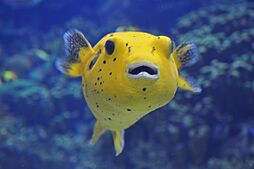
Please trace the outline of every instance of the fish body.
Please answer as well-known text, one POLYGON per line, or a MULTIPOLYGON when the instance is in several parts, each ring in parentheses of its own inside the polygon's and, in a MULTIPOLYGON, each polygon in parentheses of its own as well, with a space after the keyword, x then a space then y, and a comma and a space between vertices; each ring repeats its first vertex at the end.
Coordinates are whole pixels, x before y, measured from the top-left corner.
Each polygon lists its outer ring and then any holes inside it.
MULTIPOLYGON (((152 35, 144 33, 128 32, 121 32, 108 35, 99 42, 95 47, 96 54, 98 59, 93 68, 89 71, 89 64, 86 64, 82 73, 84 88, 83 86, 84 95, 91 110, 102 125, 111 130, 117 130, 126 129, 146 114, 166 104, 171 100, 175 93, 177 86, 178 73, 173 58, 164 57, 160 57, 161 53, 171 51, 161 51, 159 41, 162 43, 170 44, 170 39, 165 37, 158 38, 152 35), (148 78, 144 77, 138 78, 130 78, 127 73, 128 69, 138 67, 144 65, 151 66, 158 71, 158 78, 148 78), (103 50, 105 42, 109 39, 115 43, 115 50, 112 55, 107 54, 105 49, 103 50), (153 49, 158 51, 152 51, 153 49)), ((91 63, 94 57, 87 61, 91 63)))
POLYGON ((97 121, 95 125, 92 143, 96 142, 99 138, 106 130, 110 130, 113 136, 115 149, 117 155, 122 152, 124 145, 124 130, 132 125, 150 112, 167 104, 174 96, 178 87, 195 92, 200 90, 194 87, 179 75, 179 70, 184 64, 188 64, 197 54, 195 45, 191 43, 186 43, 179 46, 175 49, 174 43, 169 37, 163 36, 156 36, 148 33, 140 32, 121 32, 111 33, 105 36, 93 47, 91 46, 82 33, 77 30, 73 30, 68 32, 64 35, 66 51, 66 57, 58 59, 57 66, 60 71, 67 75, 74 77, 82 77, 83 94, 91 110, 97 121))

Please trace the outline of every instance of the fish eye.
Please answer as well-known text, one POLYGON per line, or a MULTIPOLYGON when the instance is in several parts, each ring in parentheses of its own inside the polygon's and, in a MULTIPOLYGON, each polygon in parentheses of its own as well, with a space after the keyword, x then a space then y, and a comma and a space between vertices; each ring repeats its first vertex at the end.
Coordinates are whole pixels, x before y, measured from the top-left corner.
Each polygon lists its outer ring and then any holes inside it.
POLYGON ((109 40, 107 40, 105 44, 105 47, 107 54, 112 55, 114 51, 115 47, 115 45, 113 41, 109 40))

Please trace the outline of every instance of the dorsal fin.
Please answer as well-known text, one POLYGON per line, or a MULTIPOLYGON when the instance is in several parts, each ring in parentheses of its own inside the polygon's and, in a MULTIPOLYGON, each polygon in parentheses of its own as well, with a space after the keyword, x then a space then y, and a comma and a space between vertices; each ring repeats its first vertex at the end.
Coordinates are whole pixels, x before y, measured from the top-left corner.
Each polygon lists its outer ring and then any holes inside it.
POLYGON ((191 65, 197 62, 199 54, 197 48, 195 44, 190 42, 186 42, 181 44, 174 50, 173 55, 175 61, 178 69, 179 69, 183 66, 187 65, 191 65))
POLYGON ((65 50, 66 56, 58 59, 56 63, 57 68, 63 73, 69 76, 76 77, 81 76, 81 63, 84 62, 85 58, 85 57, 80 54, 82 49, 85 50, 92 51, 92 47, 81 32, 75 29, 74 29, 65 33, 64 36, 65 50))

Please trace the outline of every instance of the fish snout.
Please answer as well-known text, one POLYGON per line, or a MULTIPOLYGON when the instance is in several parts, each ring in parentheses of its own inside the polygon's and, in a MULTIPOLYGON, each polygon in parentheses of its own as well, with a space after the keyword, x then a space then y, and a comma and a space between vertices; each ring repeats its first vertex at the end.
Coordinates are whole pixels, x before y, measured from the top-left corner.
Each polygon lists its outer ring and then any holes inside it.
POLYGON ((141 79, 141 78, 145 79, 149 79, 154 80, 159 78, 160 73, 159 69, 156 65, 149 63, 142 62, 140 63, 133 64, 129 66, 128 66, 126 71, 127 75, 127 77, 134 79, 141 79))

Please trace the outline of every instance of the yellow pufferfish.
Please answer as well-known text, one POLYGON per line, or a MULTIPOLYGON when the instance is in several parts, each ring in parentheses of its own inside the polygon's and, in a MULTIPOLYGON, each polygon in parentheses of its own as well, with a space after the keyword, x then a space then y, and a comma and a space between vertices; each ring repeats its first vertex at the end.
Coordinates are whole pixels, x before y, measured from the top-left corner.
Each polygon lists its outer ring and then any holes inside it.
POLYGON ((168 37, 164 36, 155 36, 151 34, 142 32, 119 32, 111 33, 104 36, 93 48, 82 33, 75 29, 69 31, 64 34, 66 56, 57 60, 56 64, 59 70, 65 74, 72 77, 82 77, 82 83, 83 93, 89 107, 96 119, 96 121, 91 142, 95 143, 107 129, 111 131, 113 138, 116 155, 120 154, 124 147, 124 130, 128 128, 147 114, 167 104, 174 96, 178 87, 194 92, 200 92, 200 89, 192 85, 179 75, 179 69, 183 66, 194 61, 198 54, 196 46, 192 43, 184 43, 175 48, 174 42, 168 37))

